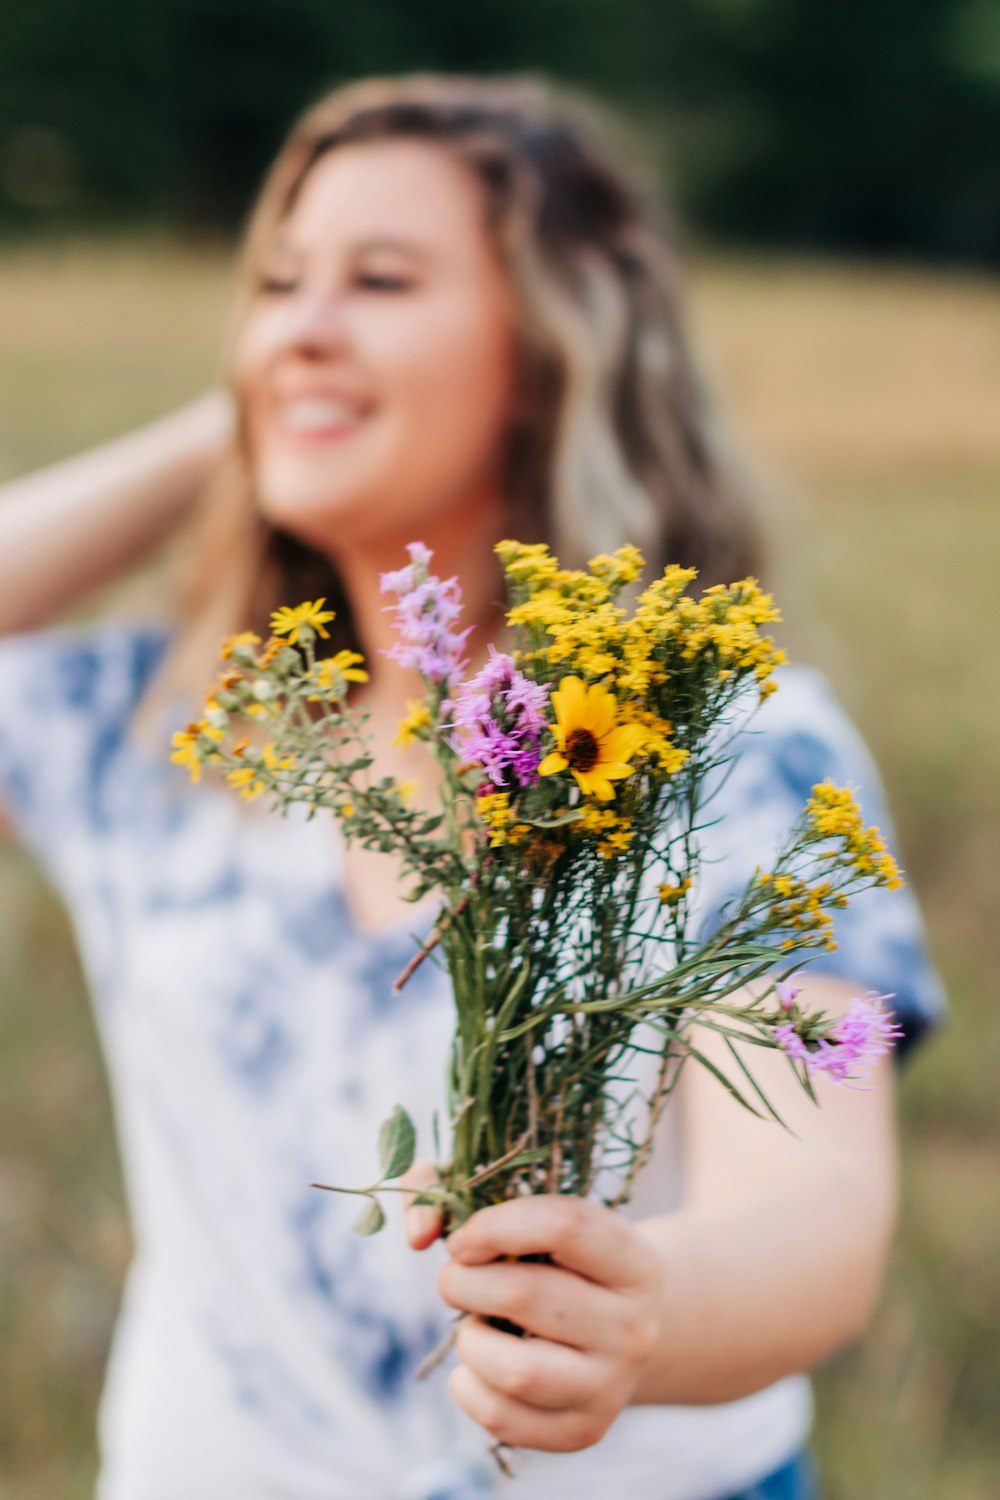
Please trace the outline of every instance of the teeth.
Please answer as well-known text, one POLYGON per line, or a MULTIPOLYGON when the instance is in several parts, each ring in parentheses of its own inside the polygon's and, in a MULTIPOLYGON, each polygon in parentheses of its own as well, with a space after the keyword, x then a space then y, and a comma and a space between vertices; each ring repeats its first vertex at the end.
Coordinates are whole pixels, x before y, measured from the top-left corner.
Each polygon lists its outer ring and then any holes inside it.
POLYGON ((294 431, 317 431, 354 425, 361 419, 361 413, 357 407, 332 398, 304 398, 290 402, 283 407, 282 414, 283 426, 294 431))

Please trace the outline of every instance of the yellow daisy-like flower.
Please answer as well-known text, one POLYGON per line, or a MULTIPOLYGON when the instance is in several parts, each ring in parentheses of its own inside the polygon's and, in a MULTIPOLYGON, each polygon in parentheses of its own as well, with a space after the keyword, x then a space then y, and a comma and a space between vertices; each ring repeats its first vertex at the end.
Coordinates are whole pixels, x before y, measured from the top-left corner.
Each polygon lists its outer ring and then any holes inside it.
POLYGON ((679 903, 691 886, 691 878, 684 878, 678 883, 663 883, 658 886, 659 899, 662 904, 669 906, 679 903))
POLYGON ((407 700, 407 713, 399 724, 397 732, 391 743, 405 749, 409 746, 420 730, 431 724, 431 714, 428 705, 420 700, 407 700))
POLYGON ((246 648, 246 653, 252 653, 253 647, 260 644, 260 637, 250 630, 225 637, 222 643, 221 652, 222 660, 231 660, 238 648, 246 648))
POLYGON ((343 692, 347 682, 365 683, 369 681, 369 674, 363 667, 364 657, 360 653, 346 649, 338 652, 332 657, 321 659, 315 663, 314 679, 320 690, 319 694, 309 695, 306 701, 313 702, 322 701, 323 696, 339 697, 343 692))
POLYGON ((226 779, 229 784, 238 790, 245 800, 253 800, 265 790, 265 782, 258 778, 254 769, 248 766, 244 766, 230 771, 226 773, 226 779))
POLYGON ((274 635, 287 635, 290 644, 296 644, 301 630, 307 627, 326 639, 329 634, 324 625, 335 618, 335 612, 322 609, 325 602, 325 596, 313 602, 307 601, 295 607, 284 606, 272 613, 270 627, 274 635))
MULTIPOLYGON (((246 765, 233 769, 226 773, 226 779, 247 800, 253 800, 265 790, 267 785, 266 772, 270 772, 296 769, 295 756, 287 755, 279 757, 273 745, 268 744, 264 746, 261 752, 261 760, 264 766, 246 765)), ((246 742, 241 742, 240 755, 246 742)))
POLYGON ((262 653, 257 661, 257 665, 261 671, 265 671, 274 661, 279 651, 283 649, 286 643, 277 635, 272 634, 269 638, 262 653))
POLYGON ((221 706, 213 691, 205 700, 203 711, 203 732, 208 733, 211 738, 221 741, 224 737, 224 731, 228 723, 228 714, 221 706))
POLYGON ((355 651, 345 649, 336 653, 334 657, 318 664, 330 670, 336 670, 342 673, 346 681, 350 682, 365 683, 369 681, 369 675, 362 665, 365 659, 363 655, 355 651))
POLYGON ((598 845, 598 851, 604 859, 609 859, 627 850, 634 836, 633 831, 626 827, 620 827, 611 831, 598 845))
POLYGON ((294 755, 289 753, 279 757, 274 745, 264 745, 262 753, 265 764, 272 770, 296 770, 296 760, 294 755))
POLYGON ((552 728, 557 748, 544 758, 538 768, 539 775, 547 775, 567 770, 571 771, 582 793, 603 802, 614 797, 613 782, 631 775, 634 769, 628 762, 646 743, 649 731, 637 724, 616 724, 618 705, 613 694, 600 684, 587 685, 577 675, 563 678, 552 696, 558 722, 552 728))
POLYGON ((201 761, 197 751, 198 728, 197 724, 190 724, 186 730, 178 730, 172 735, 173 752, 170 757, 171 761, 188 768, 193 783, 199 782, 201 777, 201 761))

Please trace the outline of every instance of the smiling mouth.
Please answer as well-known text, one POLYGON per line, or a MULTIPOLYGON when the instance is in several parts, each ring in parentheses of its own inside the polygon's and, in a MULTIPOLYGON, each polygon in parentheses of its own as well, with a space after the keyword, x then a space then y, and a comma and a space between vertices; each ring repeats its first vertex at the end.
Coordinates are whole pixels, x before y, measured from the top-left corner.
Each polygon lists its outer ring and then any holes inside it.
POLYGON ((346 437, 357 431, 371 414, 372 406, 323 397, 308 397, 285 402, 277 409, 277 425, 282 434, 296 440, 313 441, 346 437))

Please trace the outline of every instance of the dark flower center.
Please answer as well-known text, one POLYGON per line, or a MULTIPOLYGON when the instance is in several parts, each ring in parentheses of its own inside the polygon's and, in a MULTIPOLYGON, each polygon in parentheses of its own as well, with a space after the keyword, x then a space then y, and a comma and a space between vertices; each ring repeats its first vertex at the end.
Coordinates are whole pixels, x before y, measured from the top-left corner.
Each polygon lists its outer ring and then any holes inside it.
POLYGON ((599 745, 591 731, 584 729, 574 729, 566 739, 565 755, 571 769, 576 771, 587 772, 591 770, 599 758, 599 745))

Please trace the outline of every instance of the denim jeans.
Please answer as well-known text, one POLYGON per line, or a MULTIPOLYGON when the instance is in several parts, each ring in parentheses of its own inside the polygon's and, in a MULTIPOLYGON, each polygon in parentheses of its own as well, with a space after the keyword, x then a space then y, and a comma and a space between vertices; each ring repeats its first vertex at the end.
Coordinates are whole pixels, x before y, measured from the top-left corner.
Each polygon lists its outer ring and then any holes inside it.
MULTIPOLYGON (((817 1476, 809 1450, 805 1447, 791 1459, 763 1479, 733 1495, 725 1497, 725 1500, 820 1500, 817 1476)), ((476 1500, 496 1493, 496 1472, 484 1466, 481 1472, 483 1486, 445 1480, 427 1488, 419 1487, 419 1500, 476 1500)), ((416 1496, 418 1491, 407 1489, 406 1494, 416 1496)), ((621 1500, 617 1490, 613 1500, 621 1500)))
POLYGON ((804 1448, 786 1463, 758 1482, 735 1495, 729 1496, 725 1500, 819 1500, 820 1493, 817 1473, 809 1450, 804 1448))

